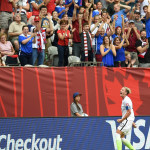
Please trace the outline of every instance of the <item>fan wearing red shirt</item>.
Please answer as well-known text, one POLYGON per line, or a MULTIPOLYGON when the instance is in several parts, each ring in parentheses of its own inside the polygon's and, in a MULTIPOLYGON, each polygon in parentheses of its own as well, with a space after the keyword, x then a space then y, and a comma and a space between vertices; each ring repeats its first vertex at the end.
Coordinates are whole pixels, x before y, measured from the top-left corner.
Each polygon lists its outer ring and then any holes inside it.
POLYGON ((135 44, 136 46, 136 41, 140 39, 140 31, 136 28, 133 20, 130 20, 129 23, 129 28, 124 31, 127 33, 127 37, 129 42, 129 46, 126 47, 126 50, 130 52, 131 56, 131 59, 134 60, 135 60, 135 65, 138 65, 138 61, 137 50, 135 44))
POLYGON ((0 0, 0 25, 1 33, 4 33, 7 28, 8 30, 8 28, 10 24, 13 20, 13 16, 12 11, 13 13, 13 7, 15 7, 15 3, 14 1, 16 0, 0 0))
POLYGON ((56 5, 58 2, 58 0, 45 0, 45 4, 47 7, 47 12, 51 14, 52 14, 52 13, 55 9, 56 5), (55 5, 55 3, 56 3, 56 4, 55 5))
POLYGON ((60 30, 57 31, 58 37, 58 53, 59 59, 58 66, 67 66, 68 64, 69 48, 68 46, 69 38, 72 38, 72 34, 71 36, 69 29, 68 31, 69 26, 67 22, 68 21, 62 20, 60 22, 60 30))

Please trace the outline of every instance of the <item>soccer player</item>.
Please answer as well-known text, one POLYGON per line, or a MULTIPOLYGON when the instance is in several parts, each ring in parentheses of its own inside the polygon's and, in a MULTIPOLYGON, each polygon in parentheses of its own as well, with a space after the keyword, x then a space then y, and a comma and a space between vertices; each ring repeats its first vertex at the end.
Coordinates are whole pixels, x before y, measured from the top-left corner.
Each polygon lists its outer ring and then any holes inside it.
POLYGON ((135 123, 133 122, 135 118, 134 115, 133 107, 131 99, 128 96, 129 93, 130 95, 131 91, 128 87, 122 87, 122 89, 120 91, 120 96, 121 96, 123 100, 122 101, 121 110, 122 108, 122 119, 118 119, 117 122, 120 123, 120 124, 117 129, 116 134, 116 138, 117 148, 118 150, 122 150, 122 143, 126 146, 131 150, 135 150, 133 146, 131 144, 126 138, 125 140, 125 135, 129 134, 127 133, 132 129, 132 125, 134 127, 136 127, 135 123))

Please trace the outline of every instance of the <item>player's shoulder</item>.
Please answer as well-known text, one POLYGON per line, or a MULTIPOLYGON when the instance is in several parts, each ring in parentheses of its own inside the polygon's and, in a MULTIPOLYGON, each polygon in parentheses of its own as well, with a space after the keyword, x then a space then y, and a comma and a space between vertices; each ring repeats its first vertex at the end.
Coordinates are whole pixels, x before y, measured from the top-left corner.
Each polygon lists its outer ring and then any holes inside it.
POLYGON ((127 96, 124 98, 124 102, 132 102, 130 98, 127 96))

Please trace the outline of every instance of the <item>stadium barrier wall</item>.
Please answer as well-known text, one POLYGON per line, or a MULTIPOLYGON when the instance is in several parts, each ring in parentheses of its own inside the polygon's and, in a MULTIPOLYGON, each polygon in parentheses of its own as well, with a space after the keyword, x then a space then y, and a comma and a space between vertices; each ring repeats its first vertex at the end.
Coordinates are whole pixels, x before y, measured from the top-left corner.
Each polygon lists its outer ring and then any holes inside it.
MULTIPOLYGON (((0 118, 0 149, 3 150, 62 150, 113 150, 117 149, 116 147, 115 136, 116 128, 119 124, 115 121, 120 117, 91 117, 77 118, 65 117, 67 118, 61 117, 57 117, 53 118, 0 118)), ((149 116, 145 117, 136 117, 135 122, 137 124, 137 128, 133 128, 131 132, 128 134, 127 139, 131 142, 136 150, 145 150, 150 149, 150 117, 149 116)), ((128 149, 123 146, 123 150, 128 149)))
POLYGON ((84 112, 92 116, 121 116, 121 102, 120 91, 121 87, 126 86, 130 88, 132 92, 129 96, 132 98, 135 114, 136 115, 146 115, 150 116, 150 111, 149 107, 150 103, 150 68, 117 68, 95 67, 57 67, 41 68, 33 67, 29 68, 23 67, 9 67, 4 68, 0 68, 0 117, 40 117, 63 116, 70 116, 70 105, 73 101, 72 94, 77 91, 83 94, 80 102, 83 107, 84 112))

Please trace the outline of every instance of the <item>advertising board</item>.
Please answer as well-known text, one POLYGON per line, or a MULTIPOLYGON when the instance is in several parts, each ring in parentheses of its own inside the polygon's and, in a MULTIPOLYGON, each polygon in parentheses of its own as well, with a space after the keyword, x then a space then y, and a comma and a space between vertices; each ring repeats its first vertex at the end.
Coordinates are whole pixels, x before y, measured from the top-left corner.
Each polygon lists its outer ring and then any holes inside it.
MULTIPOLYGON (((63 117, 59 118, 0 118, 0 150, 116 150, 115 134, 118 123, 115 121, 120 117, 88 117, 78 118, 63 117)), ((127 138, 135 148, 137 150, 141 150, 150 149, 150 117, 136 117, 135 123, 137 124, 137 128, 132 129, 132 131, 128 134, 127 138)), ((123 147, 124 150, 128 148, 123 147)))

